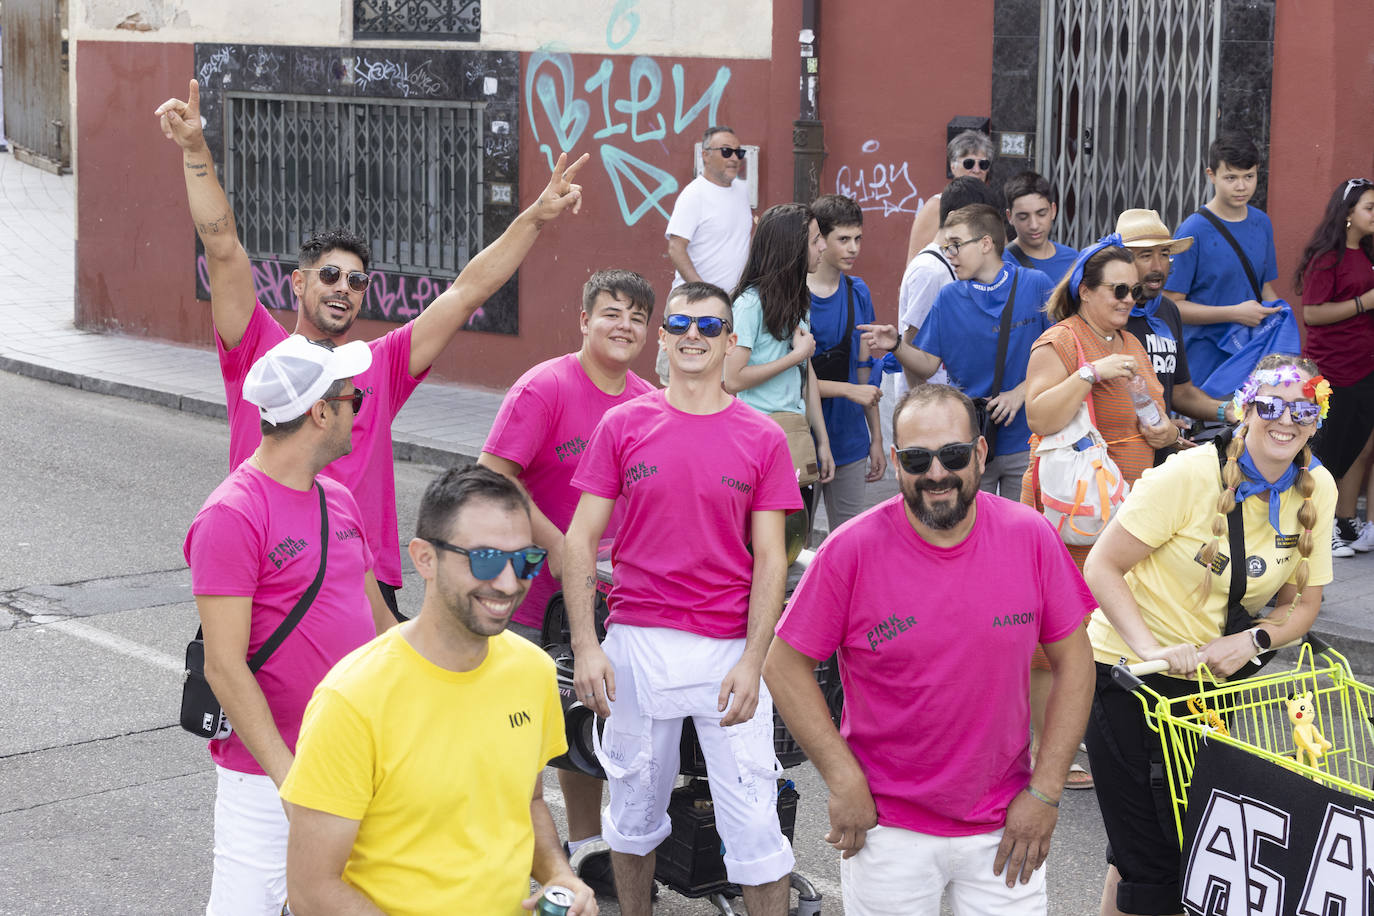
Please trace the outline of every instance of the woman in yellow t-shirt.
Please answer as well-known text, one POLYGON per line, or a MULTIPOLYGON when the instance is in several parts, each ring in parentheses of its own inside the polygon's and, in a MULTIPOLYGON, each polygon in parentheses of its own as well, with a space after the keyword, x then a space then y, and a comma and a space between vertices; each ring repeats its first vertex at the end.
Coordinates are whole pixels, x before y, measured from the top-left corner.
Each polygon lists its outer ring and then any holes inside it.
POLYGON ((1178 845, 1168 804, 1158 804, 1150 785, 1151 749, 1158 755, 1159 740, 1145 725, 1139 699, 1111 682, 1110 667, 1119 660, 1167 660, 1169 673, 1145 678, 1151 686, 1169 697, 1193 692, 1198 665, 1205 664, 1218 678, 1233 674, 1262 649, 1301 638, 1317 616, 1323 585, 1331 581, 1330 536, 1336 496, 1334 480, 1313 456, 1308 444, 1327 412, 1330 388, 1310 360, 1282 354, 1263 358, 1235 399, 1242 425, 1216 443, 1173 455, 1160 467, 1147 470, 1088 555, 1083 574, 1100 605, 1088 624, 1099 676, 1086 741, 1110 848, 1101 913, 1181 913, 1178 845), (1273 597, 1276 609, 1249 629, 1225 635, 1233 563, 1245 563, 1243 608, 1254 618, 1273 597), (1243 523, 1245 556, 1230 557, 1228 515, 1239 502, 1243 523))

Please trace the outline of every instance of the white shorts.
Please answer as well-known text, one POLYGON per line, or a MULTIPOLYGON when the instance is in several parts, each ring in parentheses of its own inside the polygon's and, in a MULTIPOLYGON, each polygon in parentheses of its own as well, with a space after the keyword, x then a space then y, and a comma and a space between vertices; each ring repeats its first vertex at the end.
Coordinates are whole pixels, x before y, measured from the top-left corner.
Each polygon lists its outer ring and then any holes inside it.
POLYGON ((288 823, 276 786, 269 776, 243 773, 217 766, 218 779, 214 814, 214 865, 210 900, 206 910, 207 916, 280 916, 287 896, 286 879, 286 861, 288 823))
POLYGON ((852 916, 939 916, 942 896, 947 890, 951 911, 957 916, 1030 916, 1048 913, 1044 866, 1034 872, 1029 883, 1006 887, 1006 866, 1001 877, 993 874, 993 864, 1003 831, 970 836, 948 837, 928 835, 900 828, 880 825, 868 831, 864 847, 853 857, 841 860, 841 877, 844 912, 852 916))
POLYGON ((609 803, 602 816, 602 835, 614 852, 647 856, 672 832, 667 809, 679 765, 679 744, 683 718, 692 716, 709 774, 716 824, 725 848, 724 861, 729 881, 746 886, 764 885, 790 874, 795 861, 790 845, 781 831, 776 811, 778 766, 773 747, 773 709, 770 695, 761 681, 757 711, 748 722, 722 728, 717 703, 721 680, 742 655, 744 640, 719 640, 675 630, 617 625, 610 629, 603 647, 615 670, 616 697, 597 751, 608 777, 609 803))

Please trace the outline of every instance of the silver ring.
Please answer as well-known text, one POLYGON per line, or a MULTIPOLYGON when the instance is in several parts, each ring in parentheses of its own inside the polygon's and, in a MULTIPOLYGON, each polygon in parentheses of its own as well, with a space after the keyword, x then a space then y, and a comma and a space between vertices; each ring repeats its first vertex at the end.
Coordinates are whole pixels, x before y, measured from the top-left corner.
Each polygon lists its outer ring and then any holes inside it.
POLYGON ((589 692, 585 694, 584 695, 585 698, 590 698, 594 697, 594 693, 590 692, 589 692))

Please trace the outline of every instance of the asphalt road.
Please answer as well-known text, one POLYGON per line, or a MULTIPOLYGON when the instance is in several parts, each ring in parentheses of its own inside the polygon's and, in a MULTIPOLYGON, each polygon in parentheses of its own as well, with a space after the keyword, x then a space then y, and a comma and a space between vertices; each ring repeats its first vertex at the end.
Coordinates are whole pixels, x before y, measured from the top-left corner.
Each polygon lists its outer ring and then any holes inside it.
MULTIPOLYGON (((4 466, 0 523, 0 705, 0 914, 190 914, 204 911, 210 875, 214 777, 205 746, 175 726, 184 643, 195 633, 196 617, 181 548, 186 527, 201 503, 227 472, 227 433, 222 422, 0 373, 0 466, 4 466)), ((1103 834, 1092 792, 1066 794, 1049 864, 1050 912, 1058 916, 1095 913, 1101 886, 1103 834)), ((806 764, 788 771, 801 794, 795 840, 799 870, 824 894, 823 913, 840 913, 838 861, 821 840, 826 828, 825 790, 812 766, 806 764)), ((395 469, 402 533, 412 526, 420 494, 437 468, 399 463, 395 469)), ((710 904, 664 893, 656 911, 667 914, 715 913, 710 904)), ((401 606, 411 614, 418 610, 420 584, 409 569, 401 606)), ((561 826, 562 814, 556 783, 546 780, 546 792, 561 826)), ((602 912, 618 916, 610 902, 602 912)))

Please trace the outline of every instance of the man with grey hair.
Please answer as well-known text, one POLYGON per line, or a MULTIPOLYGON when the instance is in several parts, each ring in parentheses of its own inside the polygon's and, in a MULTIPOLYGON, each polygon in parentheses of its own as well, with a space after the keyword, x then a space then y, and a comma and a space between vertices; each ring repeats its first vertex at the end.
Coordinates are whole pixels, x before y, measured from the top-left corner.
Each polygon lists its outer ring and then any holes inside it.
MULTIPOLYGON (((975 130, 964 130, 948 142, 946 159, 950 178, 955 179, 965 176, 971 176, 986 183, 990 180, 991 167, 994 160, 994 148, 990 137, 985 133, 975 130)), ((927 200, 914 218, 909 240, 907 258, 908 263, 924 248, 933 241, 941 222, 940 194, 936 194, 927 200)))

